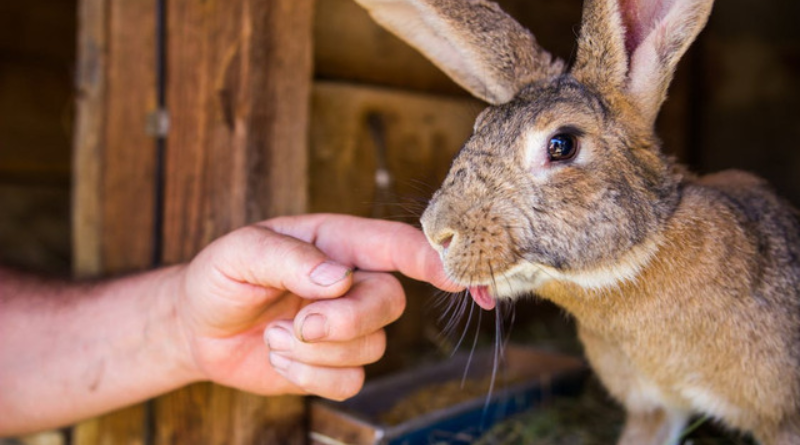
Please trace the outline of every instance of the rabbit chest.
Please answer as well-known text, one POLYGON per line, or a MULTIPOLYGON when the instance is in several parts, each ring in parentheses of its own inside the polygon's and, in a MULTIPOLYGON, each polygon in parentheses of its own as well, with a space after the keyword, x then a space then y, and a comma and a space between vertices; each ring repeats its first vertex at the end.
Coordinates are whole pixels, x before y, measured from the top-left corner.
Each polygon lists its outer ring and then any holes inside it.
MULTIPOLYGON (((635 277, 599 288, 589 288, 564 280, 550 280, 536 289, 539 295, 565 308, 575 316, 589 360, 610 391, 628 406, 653 404, 671 406, 681 410, 704 412, 747 430, 768 418, 777 419, 794 407, 798 398, 798 334, 800 327, 797 287, 797 246, 786 242, 786 232, 797 232, 796 221, 789 212, 785 224, 766 221, 760 222, 746 215, 748 197, 715 188, 713 177, 706 185, 688 187, 678 209, 665 230, 654 243, 657 247, 635 277), (772 240, 770 233, 781 232, 772 240), (710 206, 709 194, 715 197, 710 206)), ((763 209, 763 214, 784 212, 776 201, 774 209, 763 209)), ((774 198, 753 195, 762 205, 774 198)))

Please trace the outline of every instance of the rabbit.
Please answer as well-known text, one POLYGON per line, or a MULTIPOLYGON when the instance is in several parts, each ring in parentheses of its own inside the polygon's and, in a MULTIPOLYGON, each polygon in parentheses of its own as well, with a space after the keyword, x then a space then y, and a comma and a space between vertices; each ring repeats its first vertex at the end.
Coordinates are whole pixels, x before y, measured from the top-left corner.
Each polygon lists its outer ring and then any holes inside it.
POLYGON ((440 256, 450 279, 467 287, 475 303, 489 311, 497 302, 531 294, 552 301, 574 316, 587 359, 612 397, 624 406, 627 414, 619 445, 677 444, 691 415, 706 415, 728 427, 752 434, 761 444, 800 444, 800 216, 761 179, 739 170, 698 177, 663 154, 653 126, 679 60, 707 22, 714 0, 585 0, 575 59, 571 66, 539 47, 533 35, 488 0, 357 0, 379 24, 412 45, 469 92, 490 104, 475 121, 474 131, 452 163, 450 171, 420 219, 425 234, 440 256))

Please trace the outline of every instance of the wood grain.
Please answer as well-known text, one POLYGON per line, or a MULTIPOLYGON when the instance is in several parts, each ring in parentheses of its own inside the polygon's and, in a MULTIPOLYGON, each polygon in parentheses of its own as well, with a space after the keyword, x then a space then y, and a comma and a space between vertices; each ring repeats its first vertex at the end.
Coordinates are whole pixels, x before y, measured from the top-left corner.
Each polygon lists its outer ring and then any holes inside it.
POLYGON ((106 144, 103 160, 103 179, 101 191, 104 195, 103 228, 103 266, 105 274, 114 274, 151 267, 154 207, 155 141, 146 131, 147 116, 156 110, 155 37, 155 6, 153 0, 109 1, 109 60, 107 76, 106 120, 105 124, 106 144))
MULTIPOLYGON (((313 4, 310 0, 252 0, 220 1, 174 0, 169 3, 168 98, 172 122, 167 148, 164 244, 164 262, 169 263, 187 260, 212 240, 238 227, 273 215, 299 213, 306 209, 307 122, 311 75, 311 20, 313 4)), ((298 397, 263 398, 208 384, 198 384, 163 397, 155 402, 155 443, 207 443, 216 444, 261 443, 303 443, 304 402, 298 397)))
POLYGON ((368 87, 336 82, 315 82, 312 98, 312 122, 310 144, 310 210, 316 212, 341 212, 365 216, 374 214, 374 206, 391 207, 383 216, 408 221, 419 217, 418 208, 404 208, 404 205, 425 204, 433 191, 438 188, 448 169, 452 158, 471 133, 475 117, 486 106, 478 100, 410 93, 402 90, 368 87), (395 202, 376 202, 375 174, 377 166, 375 141, 371 135, 368 120, 370 115, 379 115, 384 122, 387 165, 394 178, 395 202))
MULTIPOLYGON (((89 277, 128 272, 150 268, 153 233, 154 181, 154 140, 145 133, 146 117, 155 107, 155 77, 154 6, 152 0, 134 0, 123 2, 113 2, 105 0, 82 0, 80 4, 79 64, 78 87, 79 94, 75 141, 74 170, 74 268, 76 276, 89 277)), ((145 437, 146 405, 139 405, 84 422, 74 428, 73 444, 142 443, 145 437)))
POLYGON ((78 64, 76 87, 78 94, 76 104, 76 121, 74 137, 73 170, 73 266, 76 276, 97 276, 102 270, 101 244, 101 187, 102 155, 105 144, 105 134, 103 130, 105 123, 106 74, 107 56, 107 29, 108 13, 106 0, 82 0, 79 5, 78 64))

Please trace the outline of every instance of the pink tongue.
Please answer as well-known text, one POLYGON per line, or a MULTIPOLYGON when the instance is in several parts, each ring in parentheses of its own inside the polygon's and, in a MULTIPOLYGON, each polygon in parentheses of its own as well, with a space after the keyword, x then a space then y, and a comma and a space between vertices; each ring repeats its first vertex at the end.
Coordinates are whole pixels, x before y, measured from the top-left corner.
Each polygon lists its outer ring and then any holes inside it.
POLYGON ((469 291, 474 301, 483 309, 488 311, 494 309, 496 305, 496 301, 494 299, 490 294, 487 286, 478 286, 474 287, 470 287, 469 291))

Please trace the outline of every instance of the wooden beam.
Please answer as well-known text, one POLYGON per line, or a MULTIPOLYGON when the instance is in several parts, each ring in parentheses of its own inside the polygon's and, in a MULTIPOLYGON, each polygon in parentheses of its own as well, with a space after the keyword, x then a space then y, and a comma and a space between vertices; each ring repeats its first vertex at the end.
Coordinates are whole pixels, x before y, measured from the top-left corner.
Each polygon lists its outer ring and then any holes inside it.
MULTIPOLYGON (((226 1, 174 0, 169 3, 168 104, 171 111, 171 126, 167 147, 164 248, 164 261, 170 263, 188 260, 213 239, 235 228, 273 215, 299 213, 306 209, 307 123, 311 76, 311 34, 312 0, 242 0, 226 1)), ((208 384, 200 384, 176 392, 157 400, 155 415, 155 443, 304 443, 304 403, 299 397, 263 398, 208 384)))
POLYGON ((73 268, 77 276, 98 275, 101 270, 101 190, 102 152, 105 142, 104 125, 106 89, 107 42, 107 0, 81 0, 79 4, 78 19, 78 40, 76 88, 77 92, 73 163, 73 268))
MULTIPOLYGON (((133 0, 122 2, 103 0, 81 0, 79 7, 79 51, 78 94, 74 165, 74 268, 76 276, 89 277, 128 272, 150 268, 153 235, 154 181, 154 140, 145 133, 147 115, 155 109, 155 9, 153 0, 133 0)), ((73 441, 76 445, 106 443, 143 443, 145 435, 146 406, 138 405, 75 426, 73 441)))
POLYGON ((155 2, 151 0, 128 0, 124 1, 109 1, 109 61, 107 75, 106 145, 103 169, 103 181, 101 191, 104 195, 102 259, 104 273, 115 274, 152 267, 155 166, 156 158, 155 139, 147 133, 148 116, 156 110, 156 79, 155 2))

